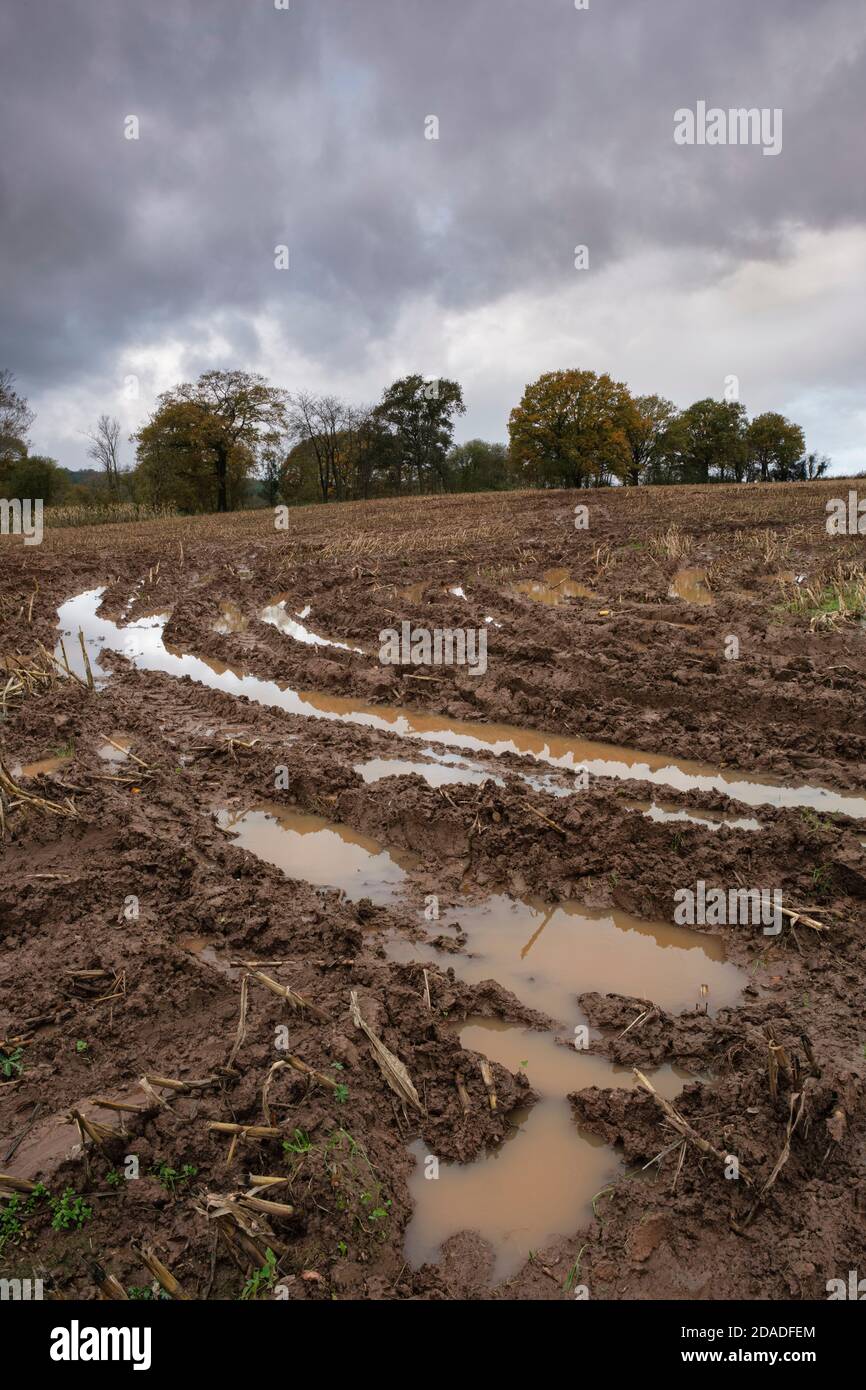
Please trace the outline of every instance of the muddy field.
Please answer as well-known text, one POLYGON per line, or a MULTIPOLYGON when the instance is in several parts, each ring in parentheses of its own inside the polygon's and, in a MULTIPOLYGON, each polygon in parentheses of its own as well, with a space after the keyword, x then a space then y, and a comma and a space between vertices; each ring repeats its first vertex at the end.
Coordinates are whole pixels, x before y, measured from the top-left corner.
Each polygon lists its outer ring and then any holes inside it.
POLYGON ((837 482, 789 486, 515 494, 298 509, 281 532, 270 513, 48 532, 41 547, 0 540, 0 652, 4 657, 0 916, 0 1276, 42 1278, 54 1298, 162 1297, 166 1286, 192 1299, 648 1299, 814 1299, 864 1261, 866 1174, 864 971, 866 967, 866 631, 827 598, 862 582, 862 539, 826 535, 825 501, 848 490, 837 482), (676 923, 675 892, 698 885, 781 891, 782 929, 676 923), (486 667, 382 664, 380 632, 402 625, 486 633, 486 667), (574 527, 576 505, 588 506, 589 529, 574 527))

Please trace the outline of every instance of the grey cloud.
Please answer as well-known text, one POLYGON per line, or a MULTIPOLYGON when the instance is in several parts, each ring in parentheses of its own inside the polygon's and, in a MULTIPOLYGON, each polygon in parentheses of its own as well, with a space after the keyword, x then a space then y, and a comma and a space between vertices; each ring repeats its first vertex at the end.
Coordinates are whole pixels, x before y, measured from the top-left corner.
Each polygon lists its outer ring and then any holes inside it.
POLYGON ((572 247, 586 242, 595 268, 611 268, 627 255, 677 250, 685 284, 714 252, 720 274, 746 256, 781 255, 792 224, 824 229, 866 221, 861 155, 866 85, 866 21, 861 0, 742 0, 697 4, 692 0, 593 0, 583 13, 564 0, 296 0, 285 13, 266 0, 161 0, 119 5, 112 0, 30 0, 4 9, 0 24, 0 118, 6 134, 0 156, 0 240, 4 280, 0 357, 32 395, 63 385, 115 378, 121 352, 166 334, 186 340, 209 314, 223 314, 239 360, 254 344, 253 315, 265 314, 279 322, 287 342, 335 370, 374 351, 414 296, 430 295, 445 311, 482 305, 509 291, 540 294, 573 280, 572 247), (701 98, 718 105, 783 107, 784 151, 768 160, 757 149, 682 149, 673 144, 673 112, 701 98), (293 269, 284 276, 273 269, 273 247, 289 244, 293 269), (139 142, 123 140, 122 119, 132 112, 142 120, 139 142), (442 122, 438 143, 423 140, 423 121, 431 113, 442 122))

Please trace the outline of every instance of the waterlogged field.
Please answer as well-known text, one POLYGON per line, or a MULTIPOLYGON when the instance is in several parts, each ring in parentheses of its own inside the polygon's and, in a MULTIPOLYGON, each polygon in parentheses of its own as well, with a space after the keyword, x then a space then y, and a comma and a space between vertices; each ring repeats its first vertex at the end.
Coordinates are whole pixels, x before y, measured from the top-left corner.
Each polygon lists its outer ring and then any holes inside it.
POLYGON ((0 835, 0 1277, 41 1278, 55 1297, 240 1298, 815 1299, 864 1260, 865 1212, 866 582, 848 481, 813 484, 447 497, 295 509, 277 530, 273 513, 52 527, 38 546, 0 539, 0 835), (827 529, 834 498, 855 526, 827 529))

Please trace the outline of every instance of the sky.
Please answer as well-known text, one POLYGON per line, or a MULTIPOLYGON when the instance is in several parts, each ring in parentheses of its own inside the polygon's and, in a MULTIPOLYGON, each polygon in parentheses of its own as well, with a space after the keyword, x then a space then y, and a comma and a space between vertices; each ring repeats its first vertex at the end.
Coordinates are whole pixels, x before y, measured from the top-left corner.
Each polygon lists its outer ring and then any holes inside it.
POLYGON ((682 405, 735 392, 751 414, 777 409, 805 427, 807 447, 829 455, 838 474, 866 469, 866 8, 862 0, 585 0, 454 0, 7 0, 0 10, 0 355, 36 413, 30 447, 73 469, 88 466, 86 434, 102 411, 119 417, 126 438, 150 415, 159 392, 212 368, 243 367, 291 390, 333 391, 363 405, 406 372, 460 380, 467 407, 456 436, 506 440, 508 416, 528 381, 555 368, 591 368, 682 405), (755 107, 774 123, 763 142, 726 142, 679 143, 684 110, 700 115, 699 102, 711 111, 755 107))

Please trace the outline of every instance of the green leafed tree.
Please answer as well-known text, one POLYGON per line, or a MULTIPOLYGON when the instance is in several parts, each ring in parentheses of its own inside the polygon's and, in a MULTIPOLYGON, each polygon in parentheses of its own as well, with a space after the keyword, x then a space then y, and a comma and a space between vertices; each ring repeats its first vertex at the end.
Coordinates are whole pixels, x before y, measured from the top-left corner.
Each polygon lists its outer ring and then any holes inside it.
POLYGON ((426 380, 417 373, 400 379, 387 388, 374 412, 377 421, 388 429, 395 441, 393 456, 393 486, 396 493, 410 488, 418 492, 448 490, 447 454, 452 443, 455 417, 466 412, 460 383, 444 378, 426 380))
POLYGON ((755 417, 748 425, 746 435, 750 474, 764 482, 771 480, 788 481, 795 477, 795 469, 805 450, 805 440, 802 428, 776 412, 766 412, 755 417))
POLYGON ((206 372, 194 383, 185 383, 161 395, 151 420, 136 434, 139 479, 153 501, 172 501, 183 509, 227 511, 241 504, 247 492, 247 480, 255 468, 258 452, 278 438, 286 425, 286 394, 257 374, 236 370, 206 372))
POLYGON ((705 398, 694 403, 681 413, 671 428, 672 455, 679 473, 678 481, 686 483, 731 482, 744 480, 748 466, 748 450, 746 440, 747 414, 742 403, 705 398))

